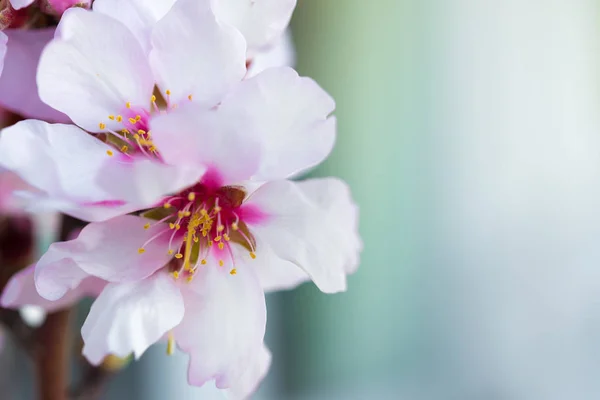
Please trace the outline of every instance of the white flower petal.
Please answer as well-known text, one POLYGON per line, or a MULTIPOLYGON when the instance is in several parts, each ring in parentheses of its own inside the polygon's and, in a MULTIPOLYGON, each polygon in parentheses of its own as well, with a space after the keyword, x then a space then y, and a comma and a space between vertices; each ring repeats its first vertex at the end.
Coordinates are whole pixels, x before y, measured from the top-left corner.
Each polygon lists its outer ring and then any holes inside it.
POLYGON ((321 290, 330 293, 346 290, 346 275, 354 271, 358 263, 358 255, 362 246, 357 230, 358 212, 356 205, 352 201, 348 188, 342 181, 332 178, 326 178, 297 183, 286 181, 279 181, 268 183, 262 186, 248 199, 248 203, 259 207, 267 216, 264 222, 251 226, 250 229, 268 243, 275 254, 282 259, 293 263, 304 269, 321 290))
POLYGON ((10 0, 10 3, 14 9, 18 10, 26 7, 30 5, 35 1, 33 0, 10 0))
POLYGON ((170 164, 184 166, 204 166, 217 171, 224 183, 231 183, 250 178, 257 170, 260 160, 260 146, 253 135, 249 134, 251 127, 243 117, 232 119, 222 113, 219 109, 205 110, 200 106, 194 104, 190 104, 151 120, 151 128, 153 140, 164 160, 170 164))
POLYGON ((55 28, 46 28, 33 30, 9 29, 5 31, 9 43, 4 61, 4 69, 0 79, 0 106, 28 118, 34 118, 54 122, 70 122, 69 118, 65 115, 44 103, 39 97, 36 76, 40 56, 44 48, 54 35, 55 28))
POLYGON ((140 106, 149 106, 154 84, 154 80, 144 52, 134 35, 121 23, 108 16, 78 8, 72 8, 65 12, 57 29, 57 37, 47 45, 41 56, 37 79, 41 99, 54 108, 65 113, 77 124, 91 132, 99 131, 99 123, 105 123, 109 129, 122 129, 118 122, 108 120, 108 116, 120 113, 124 109, 127 102, 140 106))
POLYGON ((286 178, 316 165, 323 161, 331 151, 335 140, 336 123, 333 117, 327 118, 336 106, 333 99, 311 79, 301 77, 290 67, 268 69, 255 77, 241 82, 228 96, 219 108, 230 119, 235 119, 248 114, 252 119, 252 127, 261 134, 259 138, 263 146, 263 155, 260 169, 254 178, 258 180, 269 180, 286 178))
POLYGON ((295 64, 295 50, 291 34, 288 30, 275 44, 270 47, 260 51, 256 52, 252 58, 248 70, 246 78, 249 78, 257 75, 267 69, 281 67, 293 67, 295 64))
POLYGON ((263 344, 254 359, 254 362, 244 372, 241 378, 231 386, 231 388, 226 390, 227 396, 230 399, 247 399, 251 394, 255 392, 259 384, 264 378, 266 376, 270 366, 272 357, 270 352, 267 347, 263 344))
POLYGON ((143 354, 146 349, 156 342, 167 332, 175 326, 182 320, 184 313, 184 306, 181 294, 172 277, 165 273, 159 273, 140 281, 128 283, 113 283, 108 285, 93 304, 81 331, 84 342, 83 355, 94 365, 100 364, 106 355, 113 354, 121 357, 125 357, 132 353, 138 358, 143 354))
MULTIPOLYGON (((41 296, 50 300, 58 299, 77 286, 81 280, 90 275, 111 282, 127 282, 140 280, 146 278, 165 265, 173 256, 168 254, 169 242, 172 232, 166 224, 159 224, 148 229, 143 228, 146 224, 154 222, 140 217, 127 215, 115 218, 105 222, 88 224, 74 240, 52 244, 36 265, 35 280, 37 289, 41 296), (139 249, 143 247, 145 251, 141 255, 139 249)), ((181 237, 173 241, 173 248, 177 249, 181 242, 181 237)))
POLYGON ((217 388, 232 388, 244 381, 246 372, 256 364, 256 357, 262 346, 266 322, 266 312, 264 296, 257 279, 250 268, 239 267, 237 275, 229 275, 230 268, 209 265, 200 267, 192 283, 183 287, 186 314, 180 325, 173 330, 179 348, 190 354, 190 362, 188 372, 188 380, 191 385, 202 386, 207 380, 215 379, 217 388))
POLYGON ((95 0, 93 6, 93 10, 111 17, 122 22, 126 26, 128 27, 138 40, 146 53, 150 52, 150 40, 151 32, 154 26, 170 9, 176 0, 130 0, 126 1, 120 0, 95 0))
POLYGON ((106 165, 111 162, 119 162, 106 154, 111 147, 73 125, 51 124, 34 120, 25 120, 3 130, 0 139, 0 165, 16 173, 29 184, 48 195, 38 197, 59 210, 79 218, 90 220, 100 220, 136 210, 136 205, 127 205, 121 198, 116 198, 98 185, 95 180, 101 176, 106 165))
POLYGON ((244 36, 248 44, 249 50, 257 50, 272 44, 281 36, 287 27, 296 4, 296 0, 212 0, 213 6, 218 18, 238 29, 244 36))
POLYGON ((246 49, 245 41, 238 31, 228 26, 224 26, 218 23, 210 7, 210 0, 178 0, 164 18, 157 23, 152 35, 152 50, 150 54, 150 61, 159 85, 163 93, 170 89, 172 102, 179 103, 188 101, 188 96, 192 95, 193 101, 209 107, 216 105, 233 85, 245 76, 246 49))
POLYGON ((105 286, 105 282, 99 279, 92 277, 83 280, 77 287, 70 291, 58 301, 50 301, 40 296, 36 289, 34 281, 34 275, 35 265, 31 265, 11 277, 3 291, 0 300, 0 305, 5 308, 19 308, 27 305, 38 306, 48 312, 52 312, 61 309, 66 308, 76 303, 83 298, 89 296, 97 296, 105 286))

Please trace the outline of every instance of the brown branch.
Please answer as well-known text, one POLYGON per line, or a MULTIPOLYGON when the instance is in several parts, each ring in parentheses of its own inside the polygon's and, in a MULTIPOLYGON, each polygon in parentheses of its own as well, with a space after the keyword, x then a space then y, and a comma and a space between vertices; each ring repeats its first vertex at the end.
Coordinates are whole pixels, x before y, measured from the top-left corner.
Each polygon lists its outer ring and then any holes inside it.
POLYGON ((39 400, 67 400, 67 394, 69 362, 69 320, 70 310, 63 310, 49 314, 45 322, 40 328, 36 330, 36 341, 39 345, 39 348, 35 355, 35 362, 38 379, 39 400))

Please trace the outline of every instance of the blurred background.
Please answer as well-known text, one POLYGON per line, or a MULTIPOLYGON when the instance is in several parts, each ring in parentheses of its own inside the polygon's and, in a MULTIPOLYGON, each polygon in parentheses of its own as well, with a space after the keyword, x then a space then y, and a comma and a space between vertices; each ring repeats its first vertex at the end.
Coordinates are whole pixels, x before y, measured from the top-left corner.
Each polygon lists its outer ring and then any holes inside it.
MULTIPOLYGON (((365 245, 360 270, 349 279, 348 293, 329 296, 308 283, 293 291, 268 295, 269 315, 267 341, 274 357, 270 373, 255 397, 260 400, 285 399, 583 400, 600 398, 600 64, 600 2, 596 0, 300 0, 292 25, 300 73, 314 78, 337 99, 338 143, 333 155, 314 175, 337 175, 348 181, 361 208, 361 232, 365 245)), ((164 346, 155 347, 113 381, 105 398, 143 400, 220 398, 213 388, 193 389, 185 386, 185 356, 166 357, 164 346)), ((8 383, 15 399, 29 398, 31 391, 22 364, 8 383)), ((12 368, 17 362, 12 349, 2 362, 12 368)))

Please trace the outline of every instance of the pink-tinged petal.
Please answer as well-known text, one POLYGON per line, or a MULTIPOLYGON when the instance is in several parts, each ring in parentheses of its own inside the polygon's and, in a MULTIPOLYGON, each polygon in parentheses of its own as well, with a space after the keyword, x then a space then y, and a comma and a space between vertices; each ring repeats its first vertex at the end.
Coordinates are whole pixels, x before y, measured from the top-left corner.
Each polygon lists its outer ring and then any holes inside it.
POLYGON ((216 14, 219 19, 237 28, 244 36, 248 44, 249 50, 257 50, 273 44, 283 33, 287 27, 296 4, 296 0, 213 0, 212 2, 216 14))
POLYGON ((263 345, 255 357, 254 362, 245 371, 241 378, 231 386, 231 388, 226 390, 228 399, 246 399, 257 390, 258 386, 267 374, 271 363, 272 358, 271 353, 263 343, 263 345))
POLYGON ((150 54, 150 61, 159 85, 163 92, 170 90, 172 103, 188 102, 188 96, 193 96, 193 101, 209 107, 216 105, 236 82, 240 81, 245 76, 246 48, 245 41, 239 32, 231 27, 220 24, 216 19, 210 7, 210 0, 178 0, 165 17, 158 22, 152 34, 152 50, 150 54))
POLYGON ((241 252, 235 257, 242 260, 246 264, 253 269, 259 280, 262 288, 266 292, 292 289, 312 278, 301 268, 292 262, 281 258, 275 253, 267 241, 262 238, 259 234, 253 232, 256 245, 256 250, 254 260, 247 252, 241 252))
POLYGON ((61 309, 69 307, 75 304, 85 297, 94 297, 100 294, 107 282, 100 279, 92 277, 86 278, 76 287, 59 300, 55 301, 50 301, 40 296, 37 291, 35 286, 34 277, 35 264, 34 264, 12 276, 4 290, 0 299, 0 305, 5 308, 19 308, 28 305, 38 306, 48 312, 52 312, 61 309))
POLYGON ((206 170, 205 166, 183 167, 170 165, 143 157, 131 158, 121 157, 119 162, 107 161, 97 182, 104 189, 112 196, 137 204, 150 206, 155 204, 166 195, 178 192, 198 182, 206 170))
POLYGON ((0 213, 9 213, 13 214, 22 212, 25 205, 23 201, 16 195, 17 192, 30 190, 33 189, 16 174, 0 167, 0 213))
POLYGON ((30 5, 35 1, 33 0, 10 0, 10 3, 13 8, 17 10, 24 8, 30 5))
POLYGON ((0 75, 1 75, 3 68, 5 55, 7 51, 7 35, 0 31, 0 75))
POLYGON ((175 0, 130 0, 126 1, 120 0, 95 0, 93 7, 94 11, 107 15, 121 22, 130 29, 140 43, 145 52, 149 53, 151 47, 150 42, 151 32, 154 26, 159 20, 165 16, 175 2, 175 0))
POLYGON ((149 106, 154 84, 154 80, 144 52, 134 35, 120 22, 102 14, 73 7, 65 12, 57 29, 56 38, 48 44, 41 56, 37 79, 41 99, 52 107, 65 113, 77 124, 91 132, 99 131, 99 124, 103 123, 110 129, 120 130, 123 126, 115 120, 109 120, 107 116, 117 114, 125 107, 127 102, 141 106, 149 106))
POLYGON ((54 35, 54 28, 32 30, 20 30, 10 29, 5 31, 9 42, 4 63, 4 70, 0 78, 0 106, 28 118, 34 118, 52 122, 70 122, 69 117, 49 106, 40 99, 36 82, 36 74, 41 52, 54 35))
POLYGON ((107 162, 119 162, 106 154, 111 147, 73 125, 49 124, 41 121, 25 120, 3 130, 0 136, 0 165, 14 172, 30 185, 44 193, 33 196, 47 205, 81 219, 92 220, 100 220, 136 210, 136 205, 127 204, 110 194, 96 183, 97 177, 101 176, 107 162))
POLYGON ((127 283, 112 283, 107 286, 93 304, 81 331, 84 342, 83 355, 94 365, 100 364, 106 355, 112 354, 121 357, 125 357, 132 353, 138 358, 153 344, 182 320, 184 313, 184 303, 180 292, 172 276, 165 273, 159 273, 140 281, 127 283))
MULTIPOLYGON (((358 209, 352 200, 347 185, 338 179, 326 178, 297 183, 289 181, 276 181, 263 185, 249 198, 248 203, 260 208, 267 216, 264 222, 251 226, 250 229, 267 242, 275 254, 282 259, 296 264, 306 272, 323 292, 331 293, 346 290, 346 275, 355 270, 362 245, 357 231, 358 209)), ((257 254, 261 250, 257 246, 257 254)))
POLYGON ((336 120, 328 115, 336 108, 333 99, 310 78, 301 77, 290 67, 268 69, 255 77, 241 82, 228 96, 219 108, 229 119, 235 119, 239 116, 249 115, 252 119, 252 126, 258 134, 264 150, 260 169, 254 177, 258 180, 270 180, 286 178, 316 165, 323 161, 331 151, 335 140, 336 120))
POLYGON ((60 16, 68 9, 72 7, 90 8, 92 0, 43 0, 43 3, 41 5, 44 11, 48 13, 56 16, 60 16))
POLYGON ((217 171, 225 183, 231 183, 250 178, 257 170, 260 160, 260 146, 254 135, 248 134, 252 127, 247 123, 248 119, 241 116, 235 119, 229 118, 218 109, 206 110, 199 106, 192 103, 168 113, 157 117, 151 121, 151 127, 153 140, 164 160, 170 164, 182 166, 207 166, 217 171))
POLYGON ((245 374, 256 364, 256 357, 262 346, 266 322, 266 311, 264 295, 257 279, 249 266, 238 266, 236 275, 229 275, 230 268, 207 265, 200 267, 193 281, 187 285, 182 285, 186 312, 181 324, 174 329, 173 333, 179 347, 190 355, 188 378, 190 384, 200 386, 209 380, 215 379, 217 388, 234 388, 246 379, 245 374))
MULTIPOLYGON (((128 282, 141 280, 149 276, 167 263, 173 257, 167 253, 172 232, 164 223, 145 229, 145 225, 153 222, 140 217, 127 215, 115 218, 105 222, 88 224, 81 232, 77 239, 65 242, 54 243, 37 263, 35 280, 38 293, 49 300, 56 300, 78 285, 81 280, 89 275, 111 282, 128 282), (141 254, 140 248, 145 249, 141 254)), ((176 250, 181 243, 181 237, 175 237, 171 247, 176 250)))
POLYGON ((267 69, 281 67, 293 67, 295 64, 295 51, 292 39, 291 34, 288 30, 274 45, 266 49, 257 52, 251 57, 246 79, 257 75, 267 69))

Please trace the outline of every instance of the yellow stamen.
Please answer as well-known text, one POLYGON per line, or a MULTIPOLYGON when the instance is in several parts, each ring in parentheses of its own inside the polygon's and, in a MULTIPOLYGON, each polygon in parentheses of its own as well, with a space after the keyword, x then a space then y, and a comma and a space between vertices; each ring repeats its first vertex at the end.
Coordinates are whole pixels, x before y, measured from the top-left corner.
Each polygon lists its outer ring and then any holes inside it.
POLYGON ((222 266, 220 267, 224 266, 224 261, 223 260, 219 260, 219 266, 222 266))
POLYGON ((217 228, 218 233, 219 232, 222 232, 225 228, 223 225, 219 225, 217 228))
POLYGON ((179 271, 175 271, 173 272, 173 276, 175 279, 179 279, 180 275, 179 271))
POLYGON ((131 124, 135 124, 136 122, 136 120, 135 119, 130 117, 129 120, 129 121, 131 124))
POLYGON ((221 240, 221 236, 218 236, 214 238, 214 241, 219 242, 221 240))
POLYGON ((152 95, 151 97, 151 101, 153 104, 156 100, 156 96, 152 95))
POLYGON ((122 122, 123 117, 120 115, 119 114, 116 118, 117 123, 118 122, 122 122))
POLYGON ((231 224, 231 226, 232 230, 237 231, 239 229, 238 224, 234 222, 234 223, 231 224))
POLYGON ((171 255, 175 252, 171 249, 168 250, 168 255, 171 255))
POLYGON ((225 249, 224 248, 224 244, 223 242, 219 242, 218 244, 218 248, 221 250, 225 249))
POLYGON ((107 150, 106 153, 107 155, 112 157, 114 154, 111 150, 107 150))
POLYGON ((146 131, 145 131, 141 129, 140 129, 136 132, 141 135, 147 134, 146 133, 146 131))
POLYGON ((121 149, 122 150, 120 151, 124 153, 128 151, 128 147, 127 145, 123 145, 121 149))
POLYGON ((139 248, 138 251, 139 254, 141 254, 145 253, 146 250, 143 248, 139 248))
POLYGON ((175 224, 173 223, 169 223, 169 228, 171 229, 175 229, 175 224))
POLYGON ((224 235, 223 233, 223 237, 225 241, 230 241, 230 236, 229 238, 228 234, 225 233, 224 235))
POLYGON ((175 258, 179 259, 183 258, 183 254, 179 253, 177 253, 176 255, 175 253, 175 258))
POLYGON ((173 335, 172 332, 169 332, 168 336, 167 351, 167 355, 172 355, 174 354, 175 346, 175 340, 173 335))
POLYGON ((202 259, 201 261, 201 265, 206 265, 207 263, 206 259, 202 259))
POLYGON ((191 102, 193 98, 193 96, 191 93, 189 96, 188 94, 188 98, 191 102))
POLYGON ((145 228, 146 230, 150 228, 151 224, 150 226, 150 223, 146 223, 144 226, 144 230, 145 228))
POLYGON ((131 107, 131 103, 129 102, 126 103, 126 108, 130 109, 131 107))
POLYGON ((165 92, 167 96, 170 96, 171 95, 171 91, 170 90, 166 90, 165 92))
POLYGON ((195 193, 191 192, 193 193, 189 193, 188 196, 188 200, 190 201, 194 201, 195 199, 195 193))
POLYGON ((185 270, 189 270, 191 269, 190 260, 192 247, 191 243, 193 239, 194 230, 190 229, 188 229, 187 236, 187 242, 185 250, 184 268, 185 270))
POLYGON ((103 130, 106 129, 106 125, 103 123, 99 123, 99 129, 103 130))
POLYGON ((254 252, 250 252, 250 256, 252 259, 256 259, 256 254, 254 252))
POLYGON ((166 203, 162 206, 166 209, 167 209, 171 207, 171 204, 170 203, 166 203))
POLYGON ((232 275, 232 276, 237 274, 237 270, 235 268, 230 271, 230 275, 232 275))
POLYGON ((140 121, 141 120, 141 116, 140 115, 136 115, 135 119, 136 121, 140 121))
POLYGON ((115 120, 115 116, 114 115, 110 115, 107 117, 111 120, 115 120))

